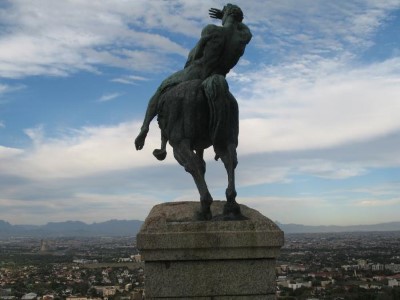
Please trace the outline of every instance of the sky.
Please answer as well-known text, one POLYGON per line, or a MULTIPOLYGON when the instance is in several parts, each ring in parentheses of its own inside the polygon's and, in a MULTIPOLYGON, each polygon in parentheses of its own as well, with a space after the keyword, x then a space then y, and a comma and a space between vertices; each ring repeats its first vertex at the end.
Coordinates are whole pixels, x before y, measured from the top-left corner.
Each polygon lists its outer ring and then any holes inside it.
MULTIPOLYGON (((170 146, 166 161, 158 162, 151 151, 159 146, 160 132, 155 119, 152 124, 144 149, 136 151, 133 143, 142 123, 148 101, 162 80, 172 73, 183 68, 189 51, 198 41, 202 28, 208 24, 221 24, 208 16, 208 8, 223 8, 224 1, 102 0, 96 1, 74 0, 0 0, 0 219, 15 224, 43 224, 50 222, 77 220, 91 223, 114 219, 144 219, 155 204, 173 201, 200 201, 192 177, 174 160, 170 146)), ((227 81, 239 104, 240 128, 236 177, 238 202, 258 210, 273 221, 311 225, 350 225, 400 221, 400 0, 291 0, 273 1, 239 0, 231 3, 239 5, 244 13, 244 22, 251 30, 253 37, 238 65, 228 74, 227 81)), ((213 154, 210 148, 205 154, 207 165, 206 181, 215 200, 224 200, 227 177, 222 163, 213 161, 213 154)))

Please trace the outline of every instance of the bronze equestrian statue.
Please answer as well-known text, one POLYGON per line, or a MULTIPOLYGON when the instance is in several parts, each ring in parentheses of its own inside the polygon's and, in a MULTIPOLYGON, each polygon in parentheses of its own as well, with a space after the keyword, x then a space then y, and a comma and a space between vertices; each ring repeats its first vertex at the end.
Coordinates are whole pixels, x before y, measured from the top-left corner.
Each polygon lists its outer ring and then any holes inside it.
POLYGON ((200 39, 194 48, 190 51, 184 69, 173 74, 163 81, 149 102, 144 121, 139 134, 135 140, 135 148, 140 151, 144 145, 151 121, 157 114, 159 126, 161 130, 161 148, 153 151, 154 156, 161 161, 166 158, 166 142, 172 146, 174 155, 177 161, 192 175, 200 194, 201 208, 200 218, 209 221, 212 217, 210 207, 213 200, 209 192, 204 178, 206 167, 203 157, 204 149, 213 146, 216 160, 220 158, 223 162, 228 175, 228 186, 226 190, 227 203, 224 208, 224 215, 226 219, 241 219, 240 207, 235 200, 236 196, 234 172, 237 165, 237 153, 239 122, 237 101, 230 92, 225 76, 237 64, 252 36, 250 30, 243 22, 243 12, 237 5, 228 4, 221 10, 213 8, 209 10, 210 17, 222 20, 222 27, 210 24, 203 28, 200 39))

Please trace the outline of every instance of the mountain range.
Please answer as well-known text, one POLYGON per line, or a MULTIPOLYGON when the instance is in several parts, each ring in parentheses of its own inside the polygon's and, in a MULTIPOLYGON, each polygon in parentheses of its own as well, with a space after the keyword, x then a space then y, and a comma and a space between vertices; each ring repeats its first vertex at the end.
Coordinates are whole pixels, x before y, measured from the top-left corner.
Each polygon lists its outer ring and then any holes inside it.
POLYGON ((0 220, 0 237, 20 236, 43 237, 78 236, 76 237, 85 236, 135 236, 143 223, 143 221, 135 220, 111 220, 104 222, 89 224, 79 221, 54 222, 50 222, 45 225, 11 225, 10 223, 0 220))
MULTIPOLYGON (((12 225, 5 221, 0 220, 0 237, 22 236, 35 237, 51 237, 74 236, 78 237, 91 236, 135 236, 144 222, 139 220, 111 220, 104 222, 89 224, 79 221, 51 222, 44 225, 12 225)), ((276 221, 277 225, 286 233, 316 233, 339 232, 355 232, 378 231, 400 231, 400 222, 392 222, 369 225, 335 226, 313 226, 297 224, 282 224, 276 221)))
POLYGON ((313 226, 297 224, 282 224, 276 221, 275 221, 278 226, 286 233, 315 233, 348 232, 362 232, 385 231, 400 231, 400 222, 391 222, 375 224, 367 225, 357 225, 343 226, 329 225, 327 226, 323 225, 317 226, 313 226))

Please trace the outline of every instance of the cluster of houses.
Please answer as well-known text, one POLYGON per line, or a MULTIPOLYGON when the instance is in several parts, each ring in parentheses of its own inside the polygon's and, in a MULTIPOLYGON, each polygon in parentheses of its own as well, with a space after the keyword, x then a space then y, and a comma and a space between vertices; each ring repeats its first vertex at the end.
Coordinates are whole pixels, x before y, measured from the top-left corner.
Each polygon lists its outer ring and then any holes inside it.
POLYGON ((380 289, 385 286, 388 287, 400 287, 400 264, 379 264, 369 263, 365 260, 359 260, 357 264, 353 265, 344 265, 339 268, 324 268, 324 270, 319 272, 309 272, 307 266, 303 264, 295 264, 281 265, 277 267, 277 284, 278 288, 288 288, 294 290, 301 288, 312 288, 318 290, 322 290, 335 287, 340 286, 346 289, 356 286, 363 289, 380 289), (377 275, 370 277, 365 276, 365 271, 384 273, 385 270, 393 274, 383 275, 377 275))

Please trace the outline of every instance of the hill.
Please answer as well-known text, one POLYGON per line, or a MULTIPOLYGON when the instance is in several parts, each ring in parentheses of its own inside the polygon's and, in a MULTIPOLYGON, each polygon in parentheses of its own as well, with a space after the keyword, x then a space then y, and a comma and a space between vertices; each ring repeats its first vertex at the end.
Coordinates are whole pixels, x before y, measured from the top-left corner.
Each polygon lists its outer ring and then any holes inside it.
POLYGON ((111 220, 104 222, 89 224, 78 221, 54 222, 47 223, 46 225, 11 225, 10 223, 0 220, 0 237, 20 236, 39 237, 49 237, 72 236, 135 236, 143 223, 143 221, 135 220, 111 220))
POLYGON ((367 225, 338 226, 333 225, 327 226, 312 226, 297 224, 282 224, 276 221, 277 225, 286 233, 317 233, 340 232, 356 232, 389 231, 400 231, 400 222, 392 222, 367 225))

